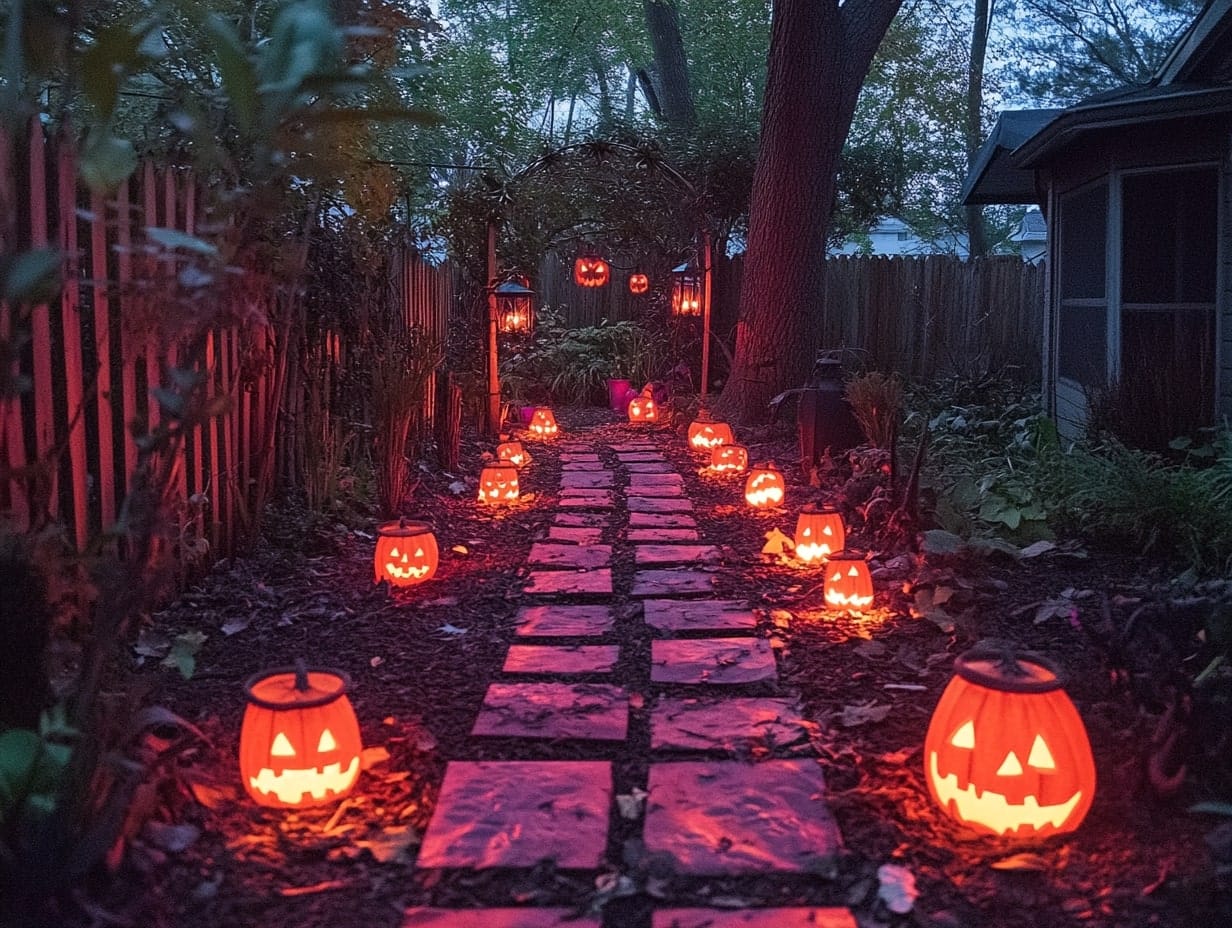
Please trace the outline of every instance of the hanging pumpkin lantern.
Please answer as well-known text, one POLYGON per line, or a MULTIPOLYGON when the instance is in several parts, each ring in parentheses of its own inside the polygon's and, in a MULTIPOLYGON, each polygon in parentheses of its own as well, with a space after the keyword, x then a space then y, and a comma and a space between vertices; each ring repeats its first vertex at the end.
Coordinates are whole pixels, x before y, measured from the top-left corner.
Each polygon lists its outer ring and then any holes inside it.
POLYGON ((731 428, 726 423, 713 421, 704 412, 688 427, 687 440, 690 448, 696 452, 708 453, 716 446, 727 444, 734 444, 735 440, 731 428))
POLYGON ((575 261, 574 268, 574 279, 576 284, 583 287, 592 288, 604 287, 610 280, 610 265, 603 258, 596 255, 587 254, 579 256, 575 261))
POLYGON ((931 796, 950 817, 977 830, 1019 837, 1041 838, 1075 830, 1089 810, 1095 792, 1096 774, 1086 730, 1072 702, 1064 692, 1059 668, 1042 656, 978 645, 955 660, 956 675, 947 686, 933 714, 924 745, 926 779, 931 796))
POLYGON ((239 765, 242 783, 249 796, 260 805, 281 808, 303 808, 338 800, 349 793, 359 774, 362 745, 357 719, 346 694, 350 688, 349 676, 337 670, 306 668, 301 661, 294 667, 267 671, 250 678, 245 685, 247 703, 240 732, 239 765))
POLYGON ((845 528, 840 512, 830 507, 819 510, 812 506, 808 506, 798 515, 794 536, 795 553, 798 558, 807 563, 829 558, 842 551, 845 545, 845 528))
POLYGON ((528 463, 530 459, 521 442, 516 440, 506 440, 497 445, 496 454, 498 462, 512 465, 520 469, 528 463))
POLYGON ((744 446, 736 444, 720 444, 711 449, 711 459, 708 468, 709 472, 716 474, 732 474, 745 472, 748 466, 748 455, 747 450, 744 446))
POLYGON ((484 466, 480 474, 478 501, 494 506, 511 505, 519 499, 518 471, 515 466, 502 464, 484 466))
POLYGON ((701 314, 702 276, 694 265, 686 263, 673 269, 672 310, 674 316, 696 316, 701 314))
POLYGON ((653 422, 658 418, 656 402, 652 391, 648 388, 640 395, 629 401, 627 409, 628 420, 632 423, 653 422))
POLYGON ((745 499, 749 506, 756 509, 776 507, 782 503, 785 495, 785 482, 782 472, 777 469, 772 461, 752 468, 745 483, 745 499))
POLYGON ((377 530, 378 535, 374 557, 374 583, 389 581, 393 587, 407 587, 421 583, 434 576, 438 566, 439 556, 438 545, 430 525, 424 522, 402 519, 381 525, 377 530))
POLYGON ((528 427, 533 434, 541 438, 552 438, 558 434, 558 426, 551 409, 544 407, 536 407, 532 414, 528 427))
POLYGON ((874 594, 872 579, 865 561, 853 559, 832 559, 827 563, 824 587, 824 599, 827 606, 832 609, 859 612, 873 604, 874 594))
POLYGON ((498 327, 500 332, 508 334, 528 334, 533 330, 535 321, 534 306, 534 292, 522 281, 506 281, 495 287, 498 327))
POLYGON ((648 291, 650 283, 648 275, 640 273, 635 273, 630 275, 628 282, 628 287, 631 294, 638 295, 644 294, 648 291))

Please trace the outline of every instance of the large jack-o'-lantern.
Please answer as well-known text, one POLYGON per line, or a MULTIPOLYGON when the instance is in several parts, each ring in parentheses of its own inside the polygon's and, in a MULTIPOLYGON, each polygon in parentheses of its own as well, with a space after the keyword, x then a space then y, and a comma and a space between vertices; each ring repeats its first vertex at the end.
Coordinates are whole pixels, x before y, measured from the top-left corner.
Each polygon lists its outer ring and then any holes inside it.
POLYGON ((381 525, 377 530, 378 535, 374 556, 374 583, 387 581, 396 587, 412 586, 430 579, 436 572, 439 560, 439 549, 430 524, 402 519, 381 525))
POLYGON ((558 433, 559 429, 552 410, 546 407, 536 407, 533 412, 528 427, 529 431, 536 437, 547 439, 555 437, 558 433))
POLYGON ((520 469, 529 463, 530 459, 521 442, 516 440, 506 440, 497 445, 496 454, 498 462, 511 465, 520 469))
POLYGON ((494 506, 511 505, 519 499, 518 471, 513 465, 487 465, 482 469, 479 480, 478 501, 494 506))
POLYGON ((723 444, 714 447, 711 451, 711 458, 707 470, 713 474, 734 474, 746 472, 748 465, 748 452, 744 446, 737 444, 723 444))
POLYGON ((658 409, 652 392, 649 388, 640 395, 629 401, 627 409, 628 422, 633 423, 648 423, 658 421, 658 409))
POLYGON ((690 424, 687 434, 687 439, 689 447, 696 452, 709 454, 712 448, 722 445, 735 443, 734 435, 728 423, 713 421, 703 412, 690 424))
POLYGON ((783 475, 771 461, 751 468, 745 484, 744 493, 747 504, 754 509, 772 508, 781 504, 785 496, 785 483, 783 475))
POLYGON ((845 528, 840 512, 828 506, 819 510, 813 506, 807 506, 798 516, 793 539, 796 557, 806 563, 812 563, 832 556, 842 551, 845 545, 845 528))
POLYGON ((874 592, 871 576, 865 561, 852 559, 832 559, 827 562, 823 587, 824 601, 830 609, 859 612, 873 604, 874 592))
POLYGON ((350 687, 349 677, 340 671, 305 667, 302 662, 293 667, 270 670, 250 678, 244 686, 248 702, 242 722, 239 752, 239 767, 243 786, 251 798, 260 805, 281 808, 304 808, 337 800, 349 794, 359 774, 362 748, 358 722, 346 694, 350 687))
POLYGON ((575 261, 574 268, 574 277, 575 283, 582 287, 593 288, 604 287, 610 280, 610 265, 601 257, 591 254, 580 255, 575 261))
POLYGON ((955 675, 941 697, 928 728, 924 748, 925 775, 930 795, 949 816, 976 830, 1024 838, 1039 838, 1075 830, 1088 812, 1095 792, 1096 774, 1086 730, 1074 706, 1065 693, 1059 669, 1045 657, 984 645, 966 652, 955 661, 955 675))

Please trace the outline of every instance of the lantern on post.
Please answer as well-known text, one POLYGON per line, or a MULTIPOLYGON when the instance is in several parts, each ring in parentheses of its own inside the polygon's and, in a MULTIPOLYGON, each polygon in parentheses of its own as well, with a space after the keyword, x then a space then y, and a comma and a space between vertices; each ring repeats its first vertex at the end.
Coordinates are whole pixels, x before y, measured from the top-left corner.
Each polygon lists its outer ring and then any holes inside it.
POLYGON ((1096 774, 1087 734, 1078 712, 1064 691, 1061 673, 1055 664, 1043 656, 982 644, 955 659, 955 676, 947 686, 933 714, 924 743, 925 774, 930 795, 950 817, 977 830, 1016 837, 1042 838, 1075 830, 1089 811, 1095 791, 1096 774))
POLYGON ((342 671, 305 667, 302 661, 293 666, 269 670, 251 677, 244 685, 247 702, 240 731, 239 766, 243 788, 258 805, 279 808, 305 808, 341 799, 350 792, 359 774, 362 745, 357 718, 346 695, 351 685, 349 677, 342 671))
POLYGON ((771 461, 751 468, 745 484, 745 499, 749 506, 755 509, 772 508, 781 504, 785 496, 785 483, 783 475, 771 461))
POLYGON ((874 598, 874 591, 871 577, 866 561, 855 559, 832 559, 827 562, 823 592, 826 607, 840 611, 845 610, 857 613, 872 605, 874 598))
POLYGON ((530 459, 521 442, 516 440, 508 440, 506 436, 501 436, 505 439, 496 447, 496 456, 499 463, 508 464, 520 469, 529 463, 530 459))
POLYGON ((574 265, 574 280, 577 285, 588 288, 597 288, 606 286, 610 279, 611 269, 607 261, 599 255, 592 253, 584 253, 576 258, 574 265))
POLYGON ((703 409, 688 428, 687 439, 690 448, 695 452, 707 454, 715 447, 722 445, 735 443, 734 435, 728 423, 712 421, 703 409))
POLYGON ((524 281, 510 280, 495 286, 495 293, 499 331, 504 334, 526 335, 533 331, 535 320, 534 298, 536 293, 527 287, 524 281))
POLYGON ((820 510, 809 504, 798 515, 794 536, 795 554, 802 561, 809 563, 828 558, 842 551, 845 545, 845 527, 840 513, 832 507, 825 507, 820 510))
POLYGON ((632 273, 628 279, 628 288, 630 293, 636 295, 641 295, 648 292, 650 284, 649 277, 643 273, 632 273))
POLYGON ((437 542, 430 525, 426 522, 401 519, 378 526, 377 541, 374 556, 374 583, 388 581, 393 587, 409 587, 423 582, 433 577, 438 567, 439 553, 437 542))
POLYGON ((672 298, 671 302, 672 314, 676 316, 700 316, 702 311, 702 275, 695 266, 687 262, 672 269, 672 298))
POLYGON ((532 413, 528 428, 535 436, 546 439, 555 437, 559 431, 558 426, 551 409, 546 407, 536 407, 532 413))
POLYGON ((483 503, 494 506, 511 505, 519 499, 519 485, 517 468, 511 465, 496 464, 486 466, 482 469, 479 480, 478 500, 483 503))
POLYGON ((733 474, 745 472, 748 466, 748 455, 747 450, 744 446, 737 444, 720 444, 711 449, 711 458, 708 471, 715 474, 733 474))

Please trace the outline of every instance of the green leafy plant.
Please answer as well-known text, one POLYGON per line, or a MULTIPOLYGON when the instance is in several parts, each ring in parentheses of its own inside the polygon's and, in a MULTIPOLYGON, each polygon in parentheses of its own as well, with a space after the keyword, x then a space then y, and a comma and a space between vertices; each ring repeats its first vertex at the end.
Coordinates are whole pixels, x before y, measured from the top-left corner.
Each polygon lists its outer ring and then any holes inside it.
POLYGON ((875 371, 852 376, 846 383, 846 397, 859 424, 868 442, 875 447, 888 450, 892 446, 903 411, 903 389, 901 381, 895 376, 875 371))

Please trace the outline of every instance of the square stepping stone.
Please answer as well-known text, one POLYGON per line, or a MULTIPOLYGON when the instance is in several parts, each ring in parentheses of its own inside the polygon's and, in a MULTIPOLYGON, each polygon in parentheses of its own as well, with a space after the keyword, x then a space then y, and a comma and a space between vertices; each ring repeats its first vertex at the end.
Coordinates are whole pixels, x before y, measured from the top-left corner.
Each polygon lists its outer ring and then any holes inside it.
POLYGON ((573 527, 565 527, 553 525, 549 527, 548 541, 578 545, 591 545, 599 543, 603 532, 603 528, 573 527))
POLYGON ((680 564, 684 563, 715 564, 721 560, 719 548, 711 545, 666 544, 642 544, 635 547, 635 564, 640 565, 680 564))
POLYGON ((511 645, 503 669, 505 673, 565 674, 610 673, 619 657, 619 647, 615 645, 587 645, 555 646, 511 645))
POLYGON ((773 908, 733 910, 697 908, 656 910, 652 917, 652 928, 858 928, 858 924, 850 910, 839 908, 773 908))
POLYGON ((722 685, 734 685, 776 680, 777 673, 773 651, 767 640, 752 638, 708 638, 704 639, 688 639, 658 640, 652 642, 651 681, 660 683, 722 685))
POLYGON ((521 637, 599 637, 610 633, 614 626, 614 616, 610 607, 605 605, 538 605, 521 608, 516 617, 516 634, 521 637))
POLYGON ((553 859, 559 868, 597 869, 604 854, 612 791, 610 763, 602 761, 451 761, 448 765, 431 822, 425 834, 417 862, 417 867, 444 868, 532 867, 544 859, 553 859))
POLYGON ((606 684, 529 683, 490 683, 471 735, 486 736, 614 741, 624 740, 627 732, 628 700, 623 689, 606 684))
POLYGON ((630 485, 626 492, 627 497, 658 498, 680 498, 684 496, 683 488, 677 485, 649 486, 645 485, 630 485))
POLYGON ((693 512, 693 504, 691 500, 685 498, 667 499, 659 499, 630 496, 626 502, 627 507, 631 513, 650 513, 663 514, 693 512))
POLYGON ((734 697, 709 699, 676 698, 662 697, 651 712, 651 747, 656 750, 720 750, 725 751, 748 750, 754 747, 781 746, 807 743, 808 732, 797 703, 791 699, 734 697))
POLYGON ((629 480, 630 486, 683 486, 683 477, 678 473, 629 473, 629 480))
POLYGON ((596 460, 594 461, 579 461, 563 464, 561 469, 563 474, 586 472, 593 472, 608 471, 609 469, 605 464, 600 461, 596 460))
POLYGON ((561 487, 570 489, 583 488, 591 489, 602 488, 611 488, 614 484, 614 479, 611 471, 605 470, 601 471, 591 471, 569 472, 563 473, 561 479, 561 487))
POLYGON ((583 489, 574 489, 566 488, 561 491, 558 507, 562 509, 590 509, 609 510, 614 508, 613 496, 611 490, 583 489))
POLYGON ((712 574, 701 571, 662 569, 639 570, 635 573, 631 595, 636 598, 645 598, 683 595, 704 594, 713 592, 714 578, 712 574))
POLYGON ((560 460, 562 464, 582 462, 596 462, 602 460, 597 452, 587 452, 563 451, 560 455, 560 460))
POLYGON ((598 917, 576 917, 576 909, 546 908, 442 909, 417 907, 405 911, 400 928, 600 928, 601 923, 598 917))
POLYGON ((612 592, 612 573, 610 568, 602 568, 590 571, 572 571, 566 570, 532 571, 529 577, 530 583, 523 589, 526 594, 553 595, 603 595, 610 596, 612 592))
POLYGON ((629 528, 691 528, 696 529, 697 524, 694 518, 687 514, 631 512, 629 516, 629 528))
POLYGON ((660 474, 675 473, 673 466, 665 462, 661 463, 657 462, 647 462, 643 463, 630 463, 625 465, 630 474, 660 474))
POLYGON ((657 446, 648 440, 631 440, 627 442, 612 444, 609 446, 611 450, 617 453, 630 453, 650 451, 658 451, 657 446))
POLYGON ((606 528, 609 524, 609 518, 606 514, 598 513, 574 512, 557 512, 553 519, 553 525, 566 527, 606 528))
POLYGON ((647 543, 652 544, 661 543, 696 542, 701 539, 696 529, 680 528, 645 528, 643 529, 629 529, 626 534, 626 540, 632 543, 647 543))
POLYGON ((768 871, 815 872, 826 859, 834 857, 841 845, 840 833, 824 800, 825 786, 820 767, 814 759, 771 760, 751 765, 736 761, 653 763, 649 770, 644 839, 648 851, 670 853, 675 858, 678 872, 693 875, 722 875, 768 871))
POLYGON ((754 631, 758 620, 747 603, 729 600, 700 600, 684 601, 665 599, 648 599, 643 603, 644 619, 647 625, 664 632, 702 631, 754 631))
POLYGON ((662 462, 666 460, 662 453, 655 451, 635 451, 631 452, 617 452, 617 457, 620 462, 625 463, 639 463, 662 462))
POLYGON ((568 544, 553 544, 541 542, 532 545, 526 562, 531 566, 588 569, 609 566, 611 561, 611 546, 599 544, 584 547, 568 544))

